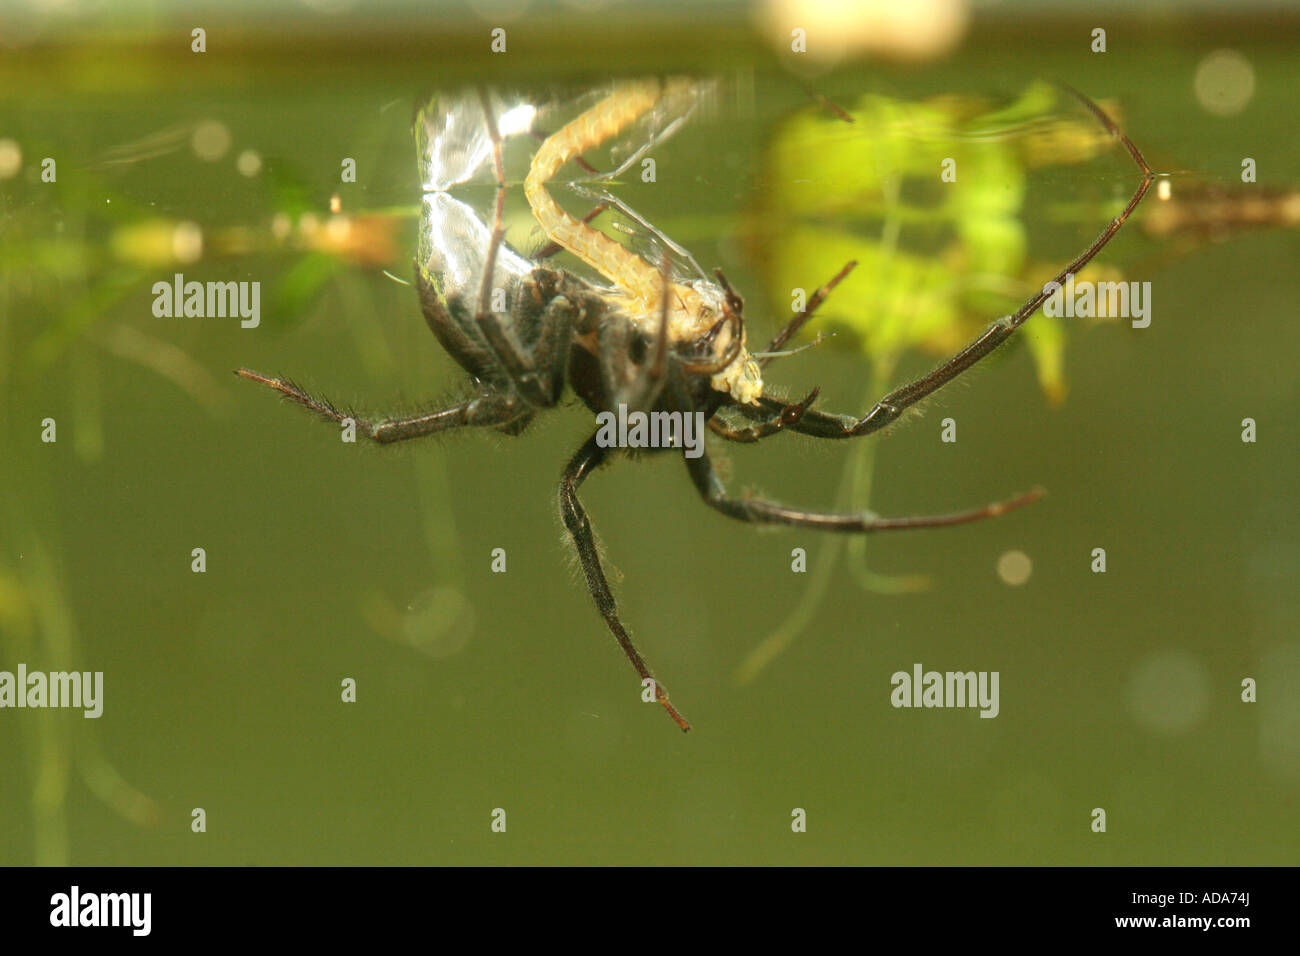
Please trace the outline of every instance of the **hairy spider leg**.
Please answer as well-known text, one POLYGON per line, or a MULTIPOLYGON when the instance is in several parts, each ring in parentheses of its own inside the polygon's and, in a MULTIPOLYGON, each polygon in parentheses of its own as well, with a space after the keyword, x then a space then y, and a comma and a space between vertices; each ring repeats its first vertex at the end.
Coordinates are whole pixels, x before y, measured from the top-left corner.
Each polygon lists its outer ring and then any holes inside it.
MULTIPOLYGON (((730 495, 713 465, 707 449, 695 458, 683 456, 695 488, 706 504, 730 518, 755 524, 792 526, 817 530, 858 533, 943 527, 965 524, 999 516, 1040 499, 1044 493, 1040 487, 1007 500, 964 511, 938 515, 884 517, 871 512, 849 513, 827 513, 789 507, 760 497, 737 498, 730 495)), ((673 368, 668 376, 667 393, 670 403, 677 410, 688 411, 692 406, 681 371, 673 368)))
MULTIPOLYGON (((997 320, 959 352, 924 376, 889 393, 881 399, 861 418, 810 410, 792 427, 796 431, 820 438, 843 439, 865 435, 881 430, 898 419, 904 411, 948 384, 991 353, 1011 336, 1040 306, 1049 295, 1045 288, 1036 293, 1014 313, 997 320)), ((1098 105, 1079 91, 1066 87, 1124 147, 1142 174, 1141 181, 1125 207, 1086 249, 1061 270, 1053 281, 1064 284, 1067 275, 1076 274, 1102 250, 1129 218, 1149 189, 1156 176, 1139 150, 1098 105)), ((769 410, 776 410, 784 404, 779 399, 762 396, 758 402, 769 410)))
MULTIPOLYGON (((605 459, 605 453, 592 436, 564 471, 559 492, 562 517, 577 550, 591 596, 608 627, 642 680, 653 680, 648 667, 619 618, 617 606, 600 563, 591 524, 575 492, 588 473, 605 459)), ((661 287, 658 294, 659 318, 650 362, 633 373, 624 372, 623 379, 608 393, 639 408, 648 408, 658 397, 668 359, 671 275, 670 264, 666 252, 657 275, 661 287)), ((481 95, 492 143, 498 190, 491 254, 480 297, 479 325, 496 349, 496 336, 506 339, 509 333, 484 309, 494 255, 504 233, 502 222, 505 180, 500 137, 486 92, 481 95)), ((628 369, 630 346, 619 334, 630 329, 626 322, 610 322, 598 330, 599 347, 605 361, 603 367, 628 369)), ((545 327, 561 329, 566 342, 572 339, 574 326, 571 304, 561 301, 567 313, 545 327)), ((667 693, 655 682, 655 697, 684 732, 691 727, 669 702, 667 693)), ((602 210, 598 205, 578 226, 604 238, 585 225, 602 210)), ((535 369, 516 367, 513 372, 525 376, 535 374, 535 369)), ((511 356, 521 355, 518 349, 506 348, 511 356)), ((555 300, 548 305, 548 311, 558 306, 555 300)))
MULTIPOLYGON (((803 309, 792 318, 771 341, 764 351, 768 353, 780 351, 791 338, 799 332, 829 295, 857 266, 857 260, 850 260, 833 278, 816 290, 803 309)), ((759 358, 760 365, 765 366, 777 356, 765 355, 759 358)))
POLYGON ((245 368, 236 369, 237 375, 271 388, 323 418, 341 425, 348 420, 353 421, 360 433, 378 443, 385 444, 417 438, 459 427, 471 426, 498 427, 517 423, 531 416, 533 411, 515 396, 491 393, 446 407, 405 417, 378 419, 361 418, 339 410, 326 400, 314 397, 296 384, 283 378, 269 377, 245 368))
MULTIPOLYGON (((761 409, 745 405, 719 405, 708 418, 708 426, 716 434, 726 440, 743 443, 756 442, 776 434, 797 424, 815 401, 821 389, 815 386, 807 397, 798 403, 786 404, 764 415, 761 409), (757 423, 746 427, 736 427, 720 420, 716 412, 723 407, 733 408, 757 423)), ((772 340, 765 352, 779 351, 809 320, 837 285, 844 280, 857 265, 857 261, 849 261, 833 278, 818 288, 805 305, 772 340)), ((764 366, 776 356, 764 355, 758 357, 759 365, 764 366)), ((719 278, 737 301, 738 296, 719 272, 719 278)))
MULTIPOLYGON (((742 427, 732 426, 721 420, 716 413, 708 419, 707 425, 714 433, 727 440, 742 443, 753 443, 775 434, 796 424, 808 410, 818 397, 820 389, 816 387, 800 402, 789 404, 772 414, 759 418, 754 425, 742 427)), ((730 406, 744 410, 750 411, 749 406, 730 406)))
POLYGON ((826 513, 793 508, 759 497, 732 498, 714 467, 708 454, 705 450, 698 458, 685 458, 687 467, 698 493, 710 507, 733 519, 763 525, 783 525, 825 531, 867 533, 945 527, 966 524, 1003 515, 1040 499, 1044 493, 1040 487, 1007 500, 964 511, 938 515, 883 517, 872 512, 850 513, 826 513))
POLYGON ((670 704, 667 692, 652 676, 647 664, 638 652, 620 618, 616 602, 601 565, 591 524, 577 495, 577 489, 591 472, 605 461, 607 452, 597 442, 594 433, 574 456, 565 468, 559 488, 559 503, 563 521, 576 547, 589 591, 608 627, 643 681, 650 680, 654 686, 656 698, 670 716, 684 732, 690 730, 690 723, 670 704))

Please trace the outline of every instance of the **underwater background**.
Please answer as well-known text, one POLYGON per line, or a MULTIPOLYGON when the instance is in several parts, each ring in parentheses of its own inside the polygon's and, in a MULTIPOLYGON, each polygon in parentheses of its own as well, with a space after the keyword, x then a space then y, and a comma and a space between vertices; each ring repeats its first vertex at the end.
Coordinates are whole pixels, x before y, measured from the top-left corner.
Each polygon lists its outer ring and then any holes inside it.
MULTIPOLYGON (((1151 282, 1151 324, 1034 317, 1005 349, 882 435, 844 444, 789 435, 716 449, 731 487, 814 508, 869 507, 889 516, 961 510, 1042 486, 1044 499, 995 521, 860 540, 742 525, 706 508, 672 455, 615 461, 582 487, 628 627, 694 731, 684 736, 652 705, 591 605, 557 516, 559 471, 593 428, 589 412, 567 402, 518 437, 469 432, 386 449, 340 443, 337 432, 230 373, 247 365, 375 414, 438 403, 465 379, 427 330, 411 280, 422 190, 411 117, 433 92, 485 84, 563 100, 631 74, 716 75, 717 99, 656 148, 657 182, 619 184, 631 207, 744 293, 751 341, 764 341, 790 316, 794 275, 810 293, 854 255, 860 272, 827 302, 828 342, 770 365, 768 382, 795 399, 820 385, 819 409, 857 413, 970 337, 1088 244, 1140 180, 1125 152, 1087 132, 1087 114, 1061 100, 1045 107, 1087 143, 1068 163, 1012 148, 1025 124, 979 125, 1044 80, 1064 81, 1106 105, 1178 198, 1264 199, 1270 226, 1299 184, 1297 5, 936 5, 954 24, 930 46, 898 51, 863 45, 793 54, 777 7, 587 3, 525 5, 293 4, 5 6, 0 25, 0 669, 103 671, 104 713, 0 709, 0 862, 8 864, 1295 864, 1300 848, 1300 550, 1295 229, 1209 225, 1163 234, 1142 220, 1161 202, 1155 189, 1096 263, 1112 277, 1151 282), (881 118, 921 103, 938 110, 970 211, 955 215, 917 173, 885 175, 878 197, 837 204, 870 177, 858 148, 903 170, 918 138, 881 118), (1000 713, 891 707, 891 674, 924 669, 999 672, 1000 713), (188 280, 261 282, 261 321, 155 317, 151 287, 180 271, 188 280), (356 183, 340 181, 342 158, 356 159, 356 183), (330 230, 333 196, 350 226, 330 230)), ((513 238, 529 234, 521 189, 506 197, 513 238)))

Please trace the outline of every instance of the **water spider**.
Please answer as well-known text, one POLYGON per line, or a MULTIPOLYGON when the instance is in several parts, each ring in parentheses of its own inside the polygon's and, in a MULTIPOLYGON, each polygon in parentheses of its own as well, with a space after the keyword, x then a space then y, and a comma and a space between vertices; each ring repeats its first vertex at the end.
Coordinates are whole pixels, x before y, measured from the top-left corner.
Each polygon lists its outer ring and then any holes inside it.
MULTIPOLYGON (((877 433, 995 350, 1043 303, 1046 293, 1037 293, 1012 314, 999 318, 964 348, 924 376, 889 393, 860 417, 813 409, 817 388, 796 403, 767 393, 762 373, 855 264, 850 262, 816 292, 761 353, 747 351, 742 299, 721 274, 686 282, 674 276, 667 248, 652 262, 559 208, 546 186, 565 164, 622 132, 669 99, 689 94, 692 81, 672 79, 623 83, 543 141, 533 156, 523 188, 532 213, 553 248, 567 250, 613 283, 607 289, 566 270, 520 256, 504 244, 504 205, 507 191, 499 110, 486 89, 466 97, 436 127, 445 138, 469 116, 485 133, 483 154, 491 157, 496 186, 491 222, 468 257, 446 245, 416 267, 422 311, 436 339, 471 377, 474 393, 464 401, 401 418, 355 419, 357 430, 378 443, 398 442, 472 425, 518 435, 538 412, 557 406, 567 385, 594 414, 626 408, 701 416, 716 436, 729 441, 755 442, 788 430, 819 438, 846 439, 877 433), (477 281, 469 281, 466 262, 478 270, 477 281)), ((952 514, 902 517, 809 511, 758 497, 731 496, 707 452, 683 456, 691 481, 705 503, 728 517, 751 523, 861 533, 959 525, 999 515, 1037 499, 1039 491, 952 514)), ((690 729, 631 641, 602 566, 592 528, 577 492, 584 481, 615 453, 595 430, 570 459, 559 484, 559 508, 600 615, 643 681, 681 730, 690 729)), ((1154 175, 1139 151, 1099 107, 1078 95, 1100 123, 1125 147, 1142 176, 1126 207, 1056 278, 1079 272, 1110 241, 1146 194, 1154 175)), ((242 369, 237 374, 272 388, 331 422, 345 423, 354 419, 290 382, 242 369)), ((433 204, 450 223, 459 204, 441 197, 433 204)))

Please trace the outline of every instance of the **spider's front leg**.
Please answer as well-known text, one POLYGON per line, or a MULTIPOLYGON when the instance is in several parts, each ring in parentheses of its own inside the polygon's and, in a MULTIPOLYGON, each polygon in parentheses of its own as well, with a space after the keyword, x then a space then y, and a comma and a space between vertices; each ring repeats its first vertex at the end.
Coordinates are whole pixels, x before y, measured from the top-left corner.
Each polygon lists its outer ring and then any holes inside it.
MULTIPOLYGON (((1046 285, 1012 314, 998 319, 962 350, 924 376, 889 393, 860 418, 809 411, 793 428, 799 432, 817 437, 842 439, 862 436, 881 430, 895 421, 909 408, 948 384, 998 348, 1039 308, 1049 295, 1046 285)), ((1124 224, 1144 197, 1156 175, 1138 149, 1101 108, 1081 93, 1069 90, 1124 147, 1142 174, 1139 184, 1124 209, 1108 224, 1088 247, 1060 271, 1053 281, 1059 285, 1064 284, 1068 276, 1078 274, 1109 242, 1124 224)), ((780 404, 778 399, 762 397, 760 403, 769 410, 777 410, 780 404)))
MULTIPOLYGON (((851 513, 829 513, 793 508, 759 497, 732 497, 713 465, 707 449, 701 448, 698 457, 683 456, 696 490, 709 506, 731 518, 752 523, 801 527, 819 530, 861 533, 952 526, 999 516, 1036 500, 1044 494, 1040 488, 1006 501, 993 503, 974 509, 941 515, 882 517, 871 512, 851 513)), ((680 368, 671 368, 667 383, 667 395, 674 410, 689 414, 693 408, 680 368)))
MULTIPOLYGON (((804 400, 794 404, 772 399, 760 407, 727 403, 740 414, 756 424, 742 427, 733 426, 722 420, 717 413, 726 405, 720 406, 708 413, 708 426, 714 433, 727 440, 742 443, 754 443, 797 425, 807 413, 819 394, 819 387, 814 387, 804 400)), ((837 285, 845 279, 858 264, 851 260, 830 280, 817 290, 800 313, 796 314, 772 340, 765 351, 755 356, 762 368, 776 358, 785 353, 781 351, 789 340, 805 325, 837 285)), ((810 348, 815 342, 792 351, 810 348)), ((727 285, 728 290, 733 297, 735 292, 727 285)))
POLYGON ((769 415, 762 414, 760 410, 741 405, 729 406, 739 410, 741 414, 755 422, 755 424, 742 427, 733 426, 722 420, 716 412, 708 420, 707 425, 714 433, 727 440, 740 443, 753 443, 776 434, 797 424, 805 415, 819 394, 819 388, 815 387, 801 402, 782 405, 769 415))
POLYGON ((647 665, 635 647, 620 618, 616 602, 601 565, 593 532, 587 515, 577 495, 577 490, 587 476, 605 460, 607 453, 597 442, 594 433, 565 467, 559 490, 559 501, 562 518, 577 550, 589 591, 609 629, 643 681, 652 680, 657 700, 683 731, 690 730, 690 724, 670 703, 666 692, 653 678, 647 665))
POLYGON ((727 516, 744 522, 800 527, 818 530, 860 533, 942 527, 965 524, 1002 515, 1039 499, 1044 494, 1040 488, 1006 501, 992 503, 976 509, 940 515, 882 517, 872 512, 852 513, 826 513, 793 508, 759 497, 738 498, 729 495, 707 452, 703 451, 699 457, 685 460, 695 487, 707 504, 727 516))

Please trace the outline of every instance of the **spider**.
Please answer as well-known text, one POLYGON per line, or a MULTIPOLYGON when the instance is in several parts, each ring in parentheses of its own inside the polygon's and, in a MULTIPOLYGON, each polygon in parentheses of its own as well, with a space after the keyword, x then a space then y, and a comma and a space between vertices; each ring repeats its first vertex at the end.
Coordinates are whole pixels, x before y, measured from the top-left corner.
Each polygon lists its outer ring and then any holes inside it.
MULTIPOLYGON (((762 373, 856 263, 850 262, 816 292, 761 353, 747 351, 742 299, 719 270, 715 282, 674 280, 667 255, 654 265, 588 224, 569 215, 552 199, 545 185, 567 161, 584 164, 580 153, 610 139, 670 98, 689 92, 690 80, 655 80, 620 83, 603 99, 544 140, 533 157, 524 186, 529 205, 552 250, 566 249, 604 275, 614 288, 602 288, 566 270, 505 253, 525 267, 501 268, 506 184, 501 136, 488 91, 477 93, 490 143, 496 185, 493 220, 475 301, 470 287, 454 288, 417 260, 416 278, 423 315, 440 344, 472 378, 472 398, 406 417, 356 420, 289 381, 240 368, 236 374, 269 387, 328 421, 355 426, 378 444, 404 441, 462 427, 486 427, 517 436, 538 413, 558 405, 567 385, 594 414, 626 407, 654 412, 702 414, 713 433, 728 441, 756 442, 788 430, 821 439, 850 439, 878 432, 994 351, 1040 307, 1048 292, 1039 291, 1012 314, 1000 318, 957 353, 925 375, 887 394, 861 417, 813 409, 818 389, 794 404, 767 392, 762 373), (507 308, 495 313, 489 306, 504 284, 507 308)), ((759 497, 731 495, 706 452, 682 456, 695 489, 708 506, 739 521, 855 533, 952 526, 997 516, 1038 499, 1041 490, 954 514, 900 517, 804 510, 759 497)), ((558 488, 561 519, 576 549, 588 589, 603 620, 646 686, 683 732, 691 728, 652 675, 624 625, 600 559, 591 523, 577 493, 582 483, 616 451, 600 442, 598 428, 567 462, 558 488)), ((1126 150, 1141 172, 1141 181, 1125 207, 1054 280, 1079 271, 1105 247, 1141 201, 1155 176, 1138 149, 1096 103, 1071 91, 1126 150)))

